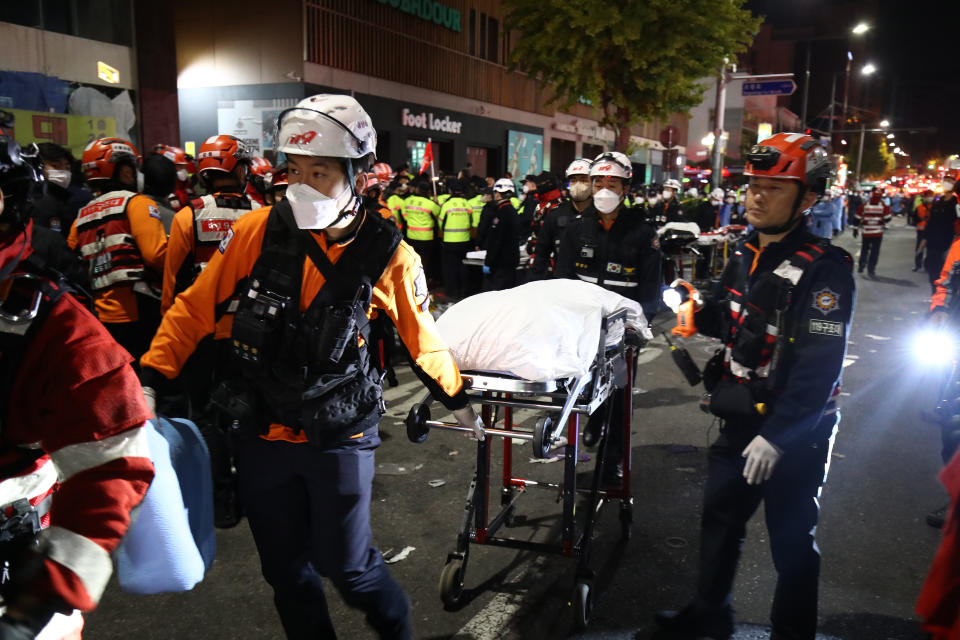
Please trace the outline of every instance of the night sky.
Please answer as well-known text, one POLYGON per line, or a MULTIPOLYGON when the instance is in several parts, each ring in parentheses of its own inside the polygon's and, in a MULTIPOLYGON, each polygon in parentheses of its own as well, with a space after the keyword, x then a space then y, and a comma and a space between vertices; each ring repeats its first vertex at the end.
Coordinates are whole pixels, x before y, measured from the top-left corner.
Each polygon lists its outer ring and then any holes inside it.
MULTIPOLYGON (((819 32, 842 29, 843 25, 824 24, 822 17, 832 11, 846 11, 872 24, 866 43, 869 60, 874 61, 880 70, 877 82, 883 97, 883 115, 891 118, 894 126, 937 127, 937 133, 925 134, 897 133, 897 140, 918 164, 934 154, 960 154, 960 56, 957 52, 960 39, 960 3, 898 0, 856 0, 848 1, 826 0, 748 0, 746 6, 756 14, 763 14, 774 28, 813 27, 819 32)), ((811 94, 815 82, 829 82, 828 74, 811 74, 811 94)))

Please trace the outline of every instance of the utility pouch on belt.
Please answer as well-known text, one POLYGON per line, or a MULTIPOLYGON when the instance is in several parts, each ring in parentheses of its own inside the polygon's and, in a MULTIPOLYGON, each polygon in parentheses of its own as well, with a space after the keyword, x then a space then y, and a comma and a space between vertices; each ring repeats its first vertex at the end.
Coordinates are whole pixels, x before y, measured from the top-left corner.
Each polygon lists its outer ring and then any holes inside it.
POLYGON ((731 379, 721 379, 711 392, 710 403, 710 412, 726 421, 743 424, 759 423, 763 416, 758 408, 760 404, 751 385, 747 383, 741 383, 731 379))
POLYGON ((763 351, 766 345, 766 324, 757 316, 750 316, 744 324, 739 329, 737 338, 731 350, 731 359, 750 369, 755 369, 760 365, 763 351))
POLYGON ((708 393, 712 393, 722 378, 724 371, 724 355, 725 349, 721 347, 714 354, 707 362, 704 366, 702 373, 703 382, 705 388, 708 393))
POLYGON ((233 381, 223 381, 214 391, 211 396, 211 404, 231 420, 236 422, 240 428, 241 435, 248 436, 264 435, 269 431, 269 426, 265 421, 258 425, 256 401, 256 394, 251 393, 244 384, 233 381))
POLYGON ((358 421, 376 411, 383 416, 386 408, 383 398, 381 381, 373 368, 370 373, 352 376, 342 383, 324 388, 311 388, 303 394, 301 424, 305 425, 304 431, 310 444, 323 448, 336 441, 353 434, 347 432, 354 429, 358 421))

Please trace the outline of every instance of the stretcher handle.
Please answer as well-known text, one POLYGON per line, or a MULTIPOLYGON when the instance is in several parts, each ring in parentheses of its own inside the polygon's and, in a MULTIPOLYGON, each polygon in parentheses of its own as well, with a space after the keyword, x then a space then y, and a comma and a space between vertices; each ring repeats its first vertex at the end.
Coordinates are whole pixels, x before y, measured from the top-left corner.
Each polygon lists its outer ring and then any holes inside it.
MULTIPOLYGON (((500 429, 484 428, 484 434, 520 440, 533 440, 533 434, 526 432, 500 429)), ((427 420, 422 424, 431 429, 435 429, 464 432, 472 435, 476 435, 472 428, 462 426, 457 423, 448 423, 431 420, 427 420)))

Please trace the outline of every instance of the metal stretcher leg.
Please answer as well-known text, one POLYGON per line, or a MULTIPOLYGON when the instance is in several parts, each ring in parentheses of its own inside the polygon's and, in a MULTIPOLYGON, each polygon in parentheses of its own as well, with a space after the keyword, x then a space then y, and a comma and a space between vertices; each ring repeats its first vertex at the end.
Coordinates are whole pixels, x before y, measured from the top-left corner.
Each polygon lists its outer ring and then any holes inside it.
MULTIPOLYGON (((504 523, 509 527, 514 526, 514 509, 512 505, 516 491, 512 482, 513 475, 512 460, 513 438, 503 437, 503 446, 501 501, 501 509, 509 509, 504 518, 504 523)), ((505 406, 504 413, 504 431, 513 431, 513 409, 505 406)), ((505 394, 505 399, 511 399, 511 394, 505 394)))
POLYGON ((630 348, 626 353, 626 359, 627 369, 624 395, 622 442, 622 463, 623 471, 620 494, 620 510, 619 514, 622 539, 627 540, 631 537, 633 517, 633 500, 631 488, 632 454, 632 423, 633 387, 636 361, 634 349, 630 348))
POLYGON ((575 528, 576 466, 578 454, 577 445, 579 438, 579 413, 570 413, 568 420, 568 442, 565 448, 564 467, 564 479, 562 491, 563 514, 562 519, 562 554, 568 557, 572 556, 574 549, 575 528))

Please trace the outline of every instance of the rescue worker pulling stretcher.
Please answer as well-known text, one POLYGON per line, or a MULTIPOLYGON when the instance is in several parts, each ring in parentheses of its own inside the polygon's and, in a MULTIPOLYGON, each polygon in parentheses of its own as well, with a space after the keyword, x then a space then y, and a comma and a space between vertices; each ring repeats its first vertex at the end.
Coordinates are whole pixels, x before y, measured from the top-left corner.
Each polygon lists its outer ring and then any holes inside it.
POLYGON ((411 617, 406 596, 389 573, 371 538, 369 508, 379 421, 385 410, 380 378, 367 347, 370 315, 383 312, 393 321, 412 358, 415 372, 458 421, 484 438, 480 420, 469 405, 459 373, 428 312, 428 292, 420 259, 391 222, 363 211, 361 194, 376 150, 376 134, 369 116, 354 98, 341 95, 316 95, 279 114, 278 150, 286 154, 289 185, 285 201, 241 216, 193 285, 168 310, 148 353, 142 358, 144 387, 160 391, 176 376, 197 344, 214 330, 233 299, 239 300, 229 337, 236 376, 219 387, 214 398, 242 434, 238 448, 239 493, 282 624, 289 638, 335 638, 323 593, 321 575, 330 578, 348 604, 362 611, 381 638, 412 638, 411 617))
POLYGON ((714 292, 694 315, 699 330, 726 343, 703 372, 710 412, 721 419, 720 435, 710 448, 701 529, 699 576, 695 599, 680 612, 660 612, 657 622, 685 638, 703 637, 725 640, 733 634, 732 586, 748 520, 763 501, 773 559, 778 575, 771 613, 772 639, 813 640, 816 634, 819 554, 814 537, 818 518, 820 490, 824 481, 839 417, 836 401, 855 295, 851 255, 807 231, 803 214, 824 192, 830 169, 827 153, 809 135, 780 133, 751 148, 744 171, 749 178, 747 217, 756 230, 743 240, 726 266, 714 292))

